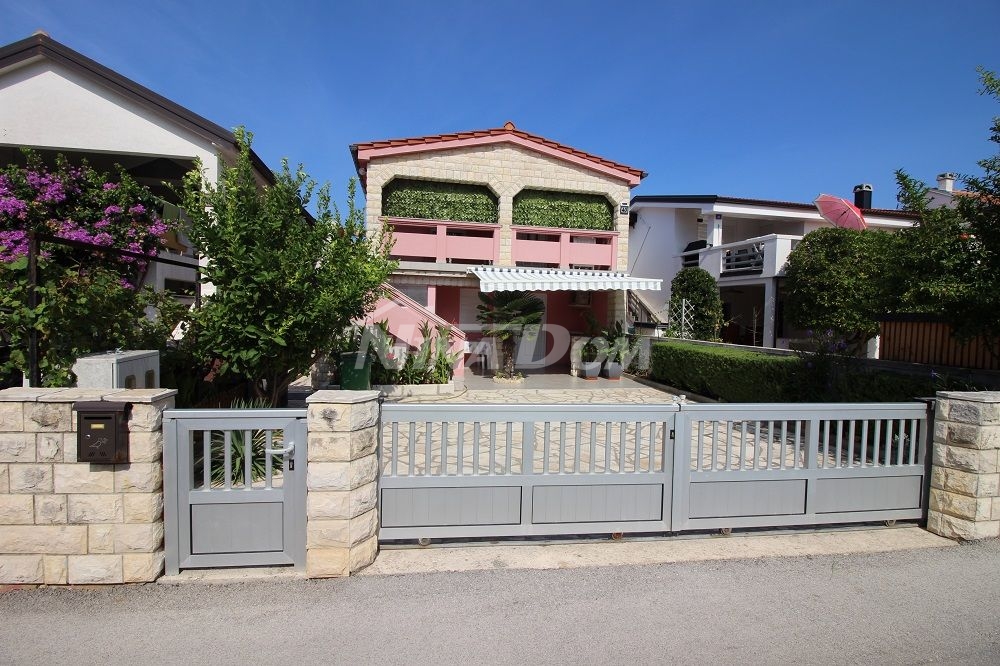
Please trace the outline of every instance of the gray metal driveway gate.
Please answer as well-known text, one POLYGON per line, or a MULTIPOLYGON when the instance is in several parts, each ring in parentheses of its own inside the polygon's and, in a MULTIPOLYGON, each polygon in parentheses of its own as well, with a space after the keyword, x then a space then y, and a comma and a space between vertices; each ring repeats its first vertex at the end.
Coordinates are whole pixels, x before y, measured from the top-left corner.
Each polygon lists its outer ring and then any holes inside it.
POLYGON ((380 436, 380 538, 384 540, 430 538, 576 534, 619 532, 661 532, 669 529, 672 469, 672 432, 678 405, 470 405, 384 404, 380 436))
POLYGON ((384 404, 380 435, 381 539, 447 538, 635 532, 654 532, 921 519, 925 508, 928 414, 924 403, 884 404, 540 405, 470 405, 384 404))
POLYGON ((678 415, 675 461, 675 497, 672 520, 673 531, 741 527, 758 527, 920 519, 923 515, 928 433, 927 406, 921 403, 865 404, 749 404, 684 405, 678 415))
POLYGON ((225 409, 217 410, 169 410, 164 413, 164 500, 166 571, 168 575, 190 568, 267 565, 305 566, 305 540, 306 410, 251 410, 225 409))

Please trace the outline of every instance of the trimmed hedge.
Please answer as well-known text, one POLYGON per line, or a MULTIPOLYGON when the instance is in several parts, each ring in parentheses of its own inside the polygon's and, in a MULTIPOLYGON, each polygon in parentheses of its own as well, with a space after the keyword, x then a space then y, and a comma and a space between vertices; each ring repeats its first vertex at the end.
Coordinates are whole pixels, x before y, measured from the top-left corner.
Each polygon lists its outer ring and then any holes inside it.
POLYGON ((382 214, 391 217, 441 220, 467 222, 494 223, 498 221, 498 199, 489 188, 483 185, 404 179, 394 179, 384 187, 382 201, 382 214))
POLYGON ((513 206, 513 224, 517 225, 597 230, 614 230, 614 210, 610 202, 602 195, 560 192, 540 190, 523 190, 514 197, 513 206))
POLYGON ((792 356, 775 356, 733 349, 709 347, 680 342, 659 342, 652 345, 650 364, 650 375, 654 380, 708 397, 720 399, 729 402, 795 402, 795 386, 799 383, 800 359, 792 356))
MULTIPOLYGON (((882 371, 878 372, 851 366, 850 359, 838 359, 841 363, 833 364, 798 356, 780 356, 741 350, 670 341, 654 343, 651 350, 650 375, 652 379, 680 389, 728 402, 896 402, 934 395, 935 391, 951 388, 947 379, 929 376, 925 378, 882 371)), ((955 388, 968 388, 956 383, 955 388)))

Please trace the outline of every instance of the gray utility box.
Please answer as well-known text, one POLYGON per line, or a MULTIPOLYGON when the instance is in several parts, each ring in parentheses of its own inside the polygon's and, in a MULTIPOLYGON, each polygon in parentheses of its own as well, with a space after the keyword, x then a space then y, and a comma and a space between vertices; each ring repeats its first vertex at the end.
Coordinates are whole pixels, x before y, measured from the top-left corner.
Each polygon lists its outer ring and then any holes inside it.
POLYGON ((154 349, 103 353, 78 358, 72 369, 77 378, 77 387, 82 388, 112 388, 137 389, 160 388, 159 352, 154 349))

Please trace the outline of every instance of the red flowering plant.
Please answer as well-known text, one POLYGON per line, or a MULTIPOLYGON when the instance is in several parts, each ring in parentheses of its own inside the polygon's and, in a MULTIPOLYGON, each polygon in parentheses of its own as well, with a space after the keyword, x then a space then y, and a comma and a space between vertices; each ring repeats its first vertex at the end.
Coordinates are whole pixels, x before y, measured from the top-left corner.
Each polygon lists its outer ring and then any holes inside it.
POLYGON ((97 172, 86 164, 75 166, 59 155, 54 167, 45 166, 36 154, 25 152, 25 165, 8 165, 0 170, 0 345, 8 348, 0 375, 27 370, 27 340, 30 329, 37 329, 44 385, 67 385, 72 382, 70 367, 79 355, 121 347, 163 346, 177 312, 172 302, 148 289, 140 288, 148 263, 142 259, 99 249, 121 250, 154 257, 169 226, 155 214, 159 207, 152 194, 122 171, 113 177, 97 172), (31 233, 59 238, 76 244, 41 241, 38 262, 38 308, 28 307, 28 238, 31 233), (146 310, 150 307, 170 317, 146 318, 146 310))

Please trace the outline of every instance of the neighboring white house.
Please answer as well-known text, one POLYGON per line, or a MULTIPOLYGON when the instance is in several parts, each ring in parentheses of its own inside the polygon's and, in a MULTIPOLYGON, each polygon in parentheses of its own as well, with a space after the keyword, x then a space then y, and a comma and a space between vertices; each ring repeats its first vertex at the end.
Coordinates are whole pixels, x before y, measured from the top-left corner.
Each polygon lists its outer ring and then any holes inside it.
MULTIPOLYGON (((111 171, 117 163, 164 201, 164 217, 179 215, 171 186, 179 185, 184 174, 193 168, 196 159, 201 160, 207 179, 217 182, 220 156, 232 159, 236 153, 235 137, 229 131, 96 62, 39 32, 28 38, 0 48, 0 166, 21 161, 20 146, 33 148, 49 161, 59 152, 74 162, 84 158, 98 171, 111 171)), ((147 272, 146 283, 161 289, 189 292, 195 290, 195 270, 153 262, 147 272)), ((194 260, 183 239, 171 237, 163 256, 194 260)), ((273 182, 270 171, 257 156, 253 156, 260 182, 273 182)))
MULTIPOLYGON (((664 290, 656 292, 636 292, 629 306, 632 321, 664 321, 670 294, 668 284, 683 267, 700 266, 713 275, 719 283, 727 323, 722 332, 724 341, 758 346, 787 347, 789 338, 799 337, 787 325, 782 315, 784 267, 789 254, 806 233, 831 224, 820 217, 814 204, 753 199, 715 195, 642 195, 632 198, 628 272, 663 279, 664 290)), ((916 215, 903 211, 871 208, 871 186, 859 185, 855 190, 855 202, 862 210, 869 228, 891 230, 912 226, 916 215)))

